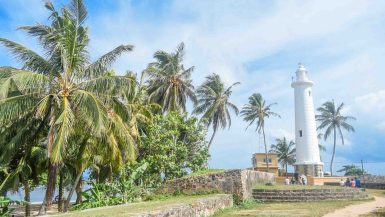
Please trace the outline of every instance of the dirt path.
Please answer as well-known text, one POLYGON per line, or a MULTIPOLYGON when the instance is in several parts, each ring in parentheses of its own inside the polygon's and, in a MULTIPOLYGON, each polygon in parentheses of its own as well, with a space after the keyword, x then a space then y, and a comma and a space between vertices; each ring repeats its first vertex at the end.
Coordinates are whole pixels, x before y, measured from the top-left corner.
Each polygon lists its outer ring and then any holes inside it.
POLYGON ((381 197, 373 197, 376 199, 373 201, 361 204, 353 205, 348 206, 342 209, 337 210, 331 213, 324 215, 324 217, 358 217, 358 216, 363 214, 367 214, 375 210, 376 208, 385 207, 385 198, 381 197))

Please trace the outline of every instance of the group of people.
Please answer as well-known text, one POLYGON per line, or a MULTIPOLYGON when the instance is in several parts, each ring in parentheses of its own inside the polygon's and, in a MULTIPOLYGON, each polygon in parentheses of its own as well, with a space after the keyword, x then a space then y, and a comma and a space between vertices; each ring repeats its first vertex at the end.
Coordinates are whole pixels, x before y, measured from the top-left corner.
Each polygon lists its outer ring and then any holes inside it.
POLYGON ((290 180, 287 176, 285 179, 285 185, 291 185, 289 184, 295 185, 293 184, 303 185, 307 185, 307 179, 305 175, 298 176, 300 175, 298 173, 294 173, 294 175, 290 180))
POLYGON ((343 187, 362 188, 361 187, 361 182, 360 178, 357 177, 353 178, 349 178, 349 177, 344 181, 342 178, 340 181, 340 186, 343 187))

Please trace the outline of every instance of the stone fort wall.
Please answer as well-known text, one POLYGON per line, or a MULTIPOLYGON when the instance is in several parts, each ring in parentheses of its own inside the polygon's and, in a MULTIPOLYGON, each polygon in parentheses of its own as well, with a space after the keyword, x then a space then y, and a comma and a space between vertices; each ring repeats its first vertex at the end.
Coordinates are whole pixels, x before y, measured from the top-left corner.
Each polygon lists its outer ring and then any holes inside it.
POLYGON ((158 209, 145 212, 141 213, 131 214, 128 216, 137 217, 171 217, 169 216, 178 217, 206 217, 211 216, 217 211, 225 208, 229 208, 233 206, 233 199, 232 195, 226 194, 228 195, 222 194, 224 195, 214 195, 208 198, 203 198, 196 201, 192 203, 182 204, 174 204, 176 205, 162 207, 162 209, 158 209))
POLYGON ((333 200, 343 200, 360 199, 364 199, 368 197, 368 194, 364 191, 360 189, 354 188, 340 188, 336 189, 332 188, 330 189, 312 189, 290 190, 264 189, 253 189, 253 195, 254 199, 264 201, 284 202, 307 201, 333 200))
POLYGON ((360 177, 362 184, 362 186, 366 188, 381 189, 385 189, 385 176, 375 175, 365 175, 360 177))
POLYGON ((181 191, 187 193, 196 192, 215 189, 220 191, 224 193, 233 194, 235 203, 239 203, 245 200, 252 198, 252 190, 256 184, 260 184, 271 183, 275 182, 275 175, 271 173, 256 171, 244 169, 238 169, 236 170, 231 170, 217 173, 207 174, 196 176, 186 177, 174 180, 167 181, 162 185, 158 191, 162 193, 171 193, 177 191, 181 191))

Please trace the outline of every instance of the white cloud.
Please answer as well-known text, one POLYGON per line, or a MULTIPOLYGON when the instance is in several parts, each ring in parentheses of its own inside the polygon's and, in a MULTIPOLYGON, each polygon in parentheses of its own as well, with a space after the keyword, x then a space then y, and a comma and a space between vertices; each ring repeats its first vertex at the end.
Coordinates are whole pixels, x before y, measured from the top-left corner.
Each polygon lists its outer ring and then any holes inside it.
POLYGON ((356 102, 358 107, 363 111, 369 113, 377 112, 382 111, 385 109, 385 90, 379 90, 379 91, 366 94, 355 98, 355 102, 356 102))
POLYGON ((289 132, 288 130, 280 128, 272 130, 271 131, 270 136, 274 138, 281 138, 285 137, 288 141, 293 140, 294 142, 295 136, 293 132, 289 132))

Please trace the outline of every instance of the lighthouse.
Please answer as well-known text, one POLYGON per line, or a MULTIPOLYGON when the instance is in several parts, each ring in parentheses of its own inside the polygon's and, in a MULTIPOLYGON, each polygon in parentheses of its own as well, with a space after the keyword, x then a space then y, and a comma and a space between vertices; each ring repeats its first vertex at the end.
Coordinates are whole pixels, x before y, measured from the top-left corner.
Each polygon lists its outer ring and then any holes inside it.
POLYGON ((318 177, 323 175, 323 164, 320 159, 316 127, 312 89, 314 82, 309 79, 307 69, 300 63, 296 72, 296 78, 292 81, 291 87, 294 88, 295 108, 295 131, 296 153, 295 171, 300 174, 314 176, 318 177))

